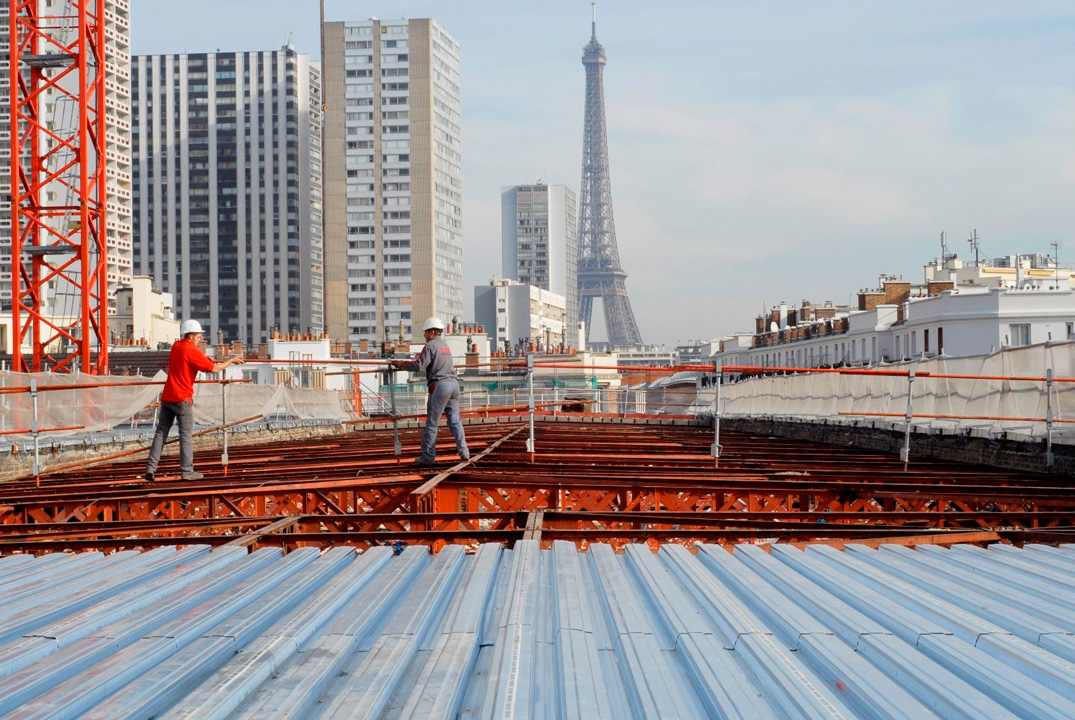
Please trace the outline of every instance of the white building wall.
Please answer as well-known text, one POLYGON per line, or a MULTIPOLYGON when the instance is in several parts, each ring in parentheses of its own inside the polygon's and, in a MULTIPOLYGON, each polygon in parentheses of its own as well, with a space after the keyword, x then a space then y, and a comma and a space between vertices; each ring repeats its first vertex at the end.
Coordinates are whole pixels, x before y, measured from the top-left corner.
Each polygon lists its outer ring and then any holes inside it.
POLYGON ((495 348, 514 347, 521 342, 547 343, 551 348, 566 342, 566 299, 558 294, 530 285, 522 284, 509 279, 498 279, 487 285, 475 287, 475 321, 485 326, 487 334, 495 348))
POLYGON ((848 332, 762 347, 751 347, 753 336, 744 334, 725 339, 724 350, 710 359, 725 365, 742 365, 758 367, 812 367, 841 364, 869 365, 938 355, 943 336, 943 354, 952 357, 987 354, 1011 346, 1066 340, 1075 334, 1075 292, 1036 289, 1010 290, 999 288, 962 288, 930 297, 911 300, 903 306, 905 321, 897 324, 897 305, 880 305, 875 310, 850 313, 848 332), (1013 332, 1013 325, 1026 329, 1013 332))

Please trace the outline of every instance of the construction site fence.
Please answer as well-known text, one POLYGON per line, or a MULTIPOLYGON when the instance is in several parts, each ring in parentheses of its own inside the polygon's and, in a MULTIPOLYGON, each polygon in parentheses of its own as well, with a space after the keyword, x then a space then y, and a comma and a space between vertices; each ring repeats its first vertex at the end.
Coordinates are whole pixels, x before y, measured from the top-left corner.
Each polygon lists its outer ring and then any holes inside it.
MULTIPOLYGON (((712 396, 696 392, 694 388, 673 391, 623 387, 591 389, 534 387, 534 405, 555 409, 551 411, 633 415, 647 414, 670 415, 695 415, 712 412, 712 396)), ((468 413, 490 408, 527 406, 531 395, 526 387, 500 390, 472 389, 462 391, 458 403, 460 411, 468 413)), ((395 414, 405 416, 419 415, 425 412, 428 394, 416 391, 396 391, 394 400, 395 414)), ((393 399, 390 393, 382 388, 376 393, 363 393, 364 413, 372 417, 392 416, 393 399)))
MULTIPOLYGON (((778 417, 848 423, 852 422, 1012 433, 1034 440, 1049 437, 1059 442, 1075 443, 1075 345, 1067 342, 1006 349, 987 356, 930 359, 871 368, 793 372, 751 369, 761 375, 746 374, 742 368, 720 368, 720 417, 778 417)), ((127 428, 143 429, 156 421, 164 375, 111 377, 71 374, 0 372, 0 442, 15 442, 34 429, 50 440, 127 428), (24 391, 33 383, 40 389, 36 394, 24 391)), ((195 388, 194 417, 197 426, 218 426, 241 418, 258 417, 270 421, 336 422, 423 415, 428 397, 423 385, 383 386, 372 376, 346 391, 320 390, 287 385, 199 384, 195 388)), ((717 408, 716 367, 703 365, 697 373, 682 373, 665 381, 627 387, 533 387, 533 403, 541 411, 636 415, 711 415, 717 408)), ((461 394, 459 406, 464 413, 479 413, 494 408, 528 406, 531 396, 528 387, 494 388, 468 386, 461 394)))
MULTIPOLYGON (((79 373, 19 373, 7 371, 0 374, 0 432, 12 440, 35 429, 53 439, 154 424, 159 408, 159 398, 166 375, 160 371, 154 377, 132 376, 98 376, 79 373), (37 387, 37 392, 25 391, 30 387, 37 387)), ((293 420, 344 420, 354 417, 352 397, 348 393, 275 385, 206 382, 195 385, 193 409, 195 424, 202 426, 220 425, 241 418, 259 416, 268 419, 293 420)))
POLYGON ((951 358, 940 357, 882 366, 877 373, 866 370, 859 374, 820 372, 778 373, 760 377, 745 375, 727 377, 721 389, 721 416, 726 417, 782 417, 845 423, 906 424, 909 418, 915 429, 979 430, 991 434, 1006 433, 1036 442, 1049 436, 1056 442, 1075 443, 1075 425, 1065 423, 1075 416, 1075 343, 1063 342, 1004 349, 991 355, 951 358))
MULTIPOLYGON (((34 430, 51 440, 131 429, 141 433, 156 422, 165 374, 161 371, 154 376, 96 376, 80 373, 18 373, 0 371, 0 440, 4 442, 18 442, 21 436, 29 437, 34 430)), ((338 421, 424 415, 428 395, 422 384, 392 391, 387 387, 362 385, 361 394, 352 389, 344 391, 311 389, 286 385, 257 385, 208 381, 195 386, 193 409, 196 426, 219 426, 239 418, 259 417, 269 421, 338 421)), ((539 387, 534 389, 534 401, 539 410, 631 414, 696 414, 707 410, 694 393, 657 392, 630 388, 539 387)), ((458 408, 468 413, 508 407, 528 406, 530 395, 527 388, 472 389, 462 391, 458 408)))

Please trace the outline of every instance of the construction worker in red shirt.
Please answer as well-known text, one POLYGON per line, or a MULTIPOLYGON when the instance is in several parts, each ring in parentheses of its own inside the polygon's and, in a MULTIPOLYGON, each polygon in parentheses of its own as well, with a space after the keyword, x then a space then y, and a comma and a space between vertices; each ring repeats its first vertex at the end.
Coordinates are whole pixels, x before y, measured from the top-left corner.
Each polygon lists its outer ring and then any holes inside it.
POLYGON ((192 447, 194 382, 198 372, 216 373, 234 364, 244 364, 244 359, 240 355, 221 362, 215 362, 204 354, 200 348, 203 338, 203 330, 198 321, 186 319, 181 326, 181 339, 172 346, 169 357, 168 375, 161 397, 161 403, 158 422, 151 446, 144 476, 147 481, 153 481, 165 441, 174 422, 178 420, 181 476, 183 480, 201 480, 204 476, 193 469, 193 451, 192 447))

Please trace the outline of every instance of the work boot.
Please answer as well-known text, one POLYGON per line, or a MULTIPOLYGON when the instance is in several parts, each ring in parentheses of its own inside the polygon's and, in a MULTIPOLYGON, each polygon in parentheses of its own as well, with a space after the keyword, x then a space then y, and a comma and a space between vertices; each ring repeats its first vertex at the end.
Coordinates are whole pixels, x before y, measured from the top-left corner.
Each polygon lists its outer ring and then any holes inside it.
POLYGON ((459 455, 461 461, 465 462, 470 460, 470 455, 469 451, 463 451, 465 452, 460 452, 459 455))
POLYGON ((420 467, 430 467, 435 466, 436 463, 435 460, 427 460, 422 458, 418 458, 415 462, 415 466, 420 467))
POLYGON ((196 481, 204 479, 205 476, 201 473, 196 471, 186 471, 181 473, 181 479, 185 481, 196 481))
POLYGON ((143 473, 144 481, 153 482, 155 474, 154 472, 147 471, 143 473))

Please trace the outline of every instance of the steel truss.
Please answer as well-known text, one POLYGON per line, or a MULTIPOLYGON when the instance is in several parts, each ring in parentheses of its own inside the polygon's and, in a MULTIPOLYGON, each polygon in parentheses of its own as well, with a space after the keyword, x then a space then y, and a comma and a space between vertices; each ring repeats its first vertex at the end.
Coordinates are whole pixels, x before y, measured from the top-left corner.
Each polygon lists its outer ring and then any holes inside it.
POLYGON ((892 454, 727 432, 719 470, 708 455, 710 430, 680 421, 680 425, 544 421, 537 423, 537 458, 531 464, 518 420, 471 425, 467 434, 475 460, 426 470, 407 465, 419 451, 420 430, 403 430, 403 462, 396 462, 391 431, 371 429, 303 441, 229 449, 229 474, 224 474, 217 458, 200 452, 196 462, 208 477, 194 484, 167 477, 176 470, 174 457, 164 458, 157 483, 140 480, 141 461, 93 467, 43 479, 39 488, 29 479, 5 485, 0 493, 0 552, 89 547, 112 548, 190 542, 304 545, 421 543, 435 545, 530 538, 621 544, 643 541, 734 542, 770 539, 797 541, 913 536, 924 533, 992 531, 1071 533, 1075 516, 1075 490, 1069 479, 924 459, 908 473, 892 454))
POLYGON ((104 374, 108 367, 107 195, 106 188, 106 21, 104 0, 69 0, 70 15, 45 15, 46 5, 36 0, 13 0, 9 4, 12 199, 12 293, 15 369, 22 371, 71 371, 77 361, 84 372, 104 374), (48 305, 46 292, 54 285, 67 285, 80 299, 78 314, 66 318, 48 305), (78 119, 73 127, 60 127, 45 104, 57 106, 69 101, 78 119), (24 342, 33 347, 29 358, 24 353, 24 342))

